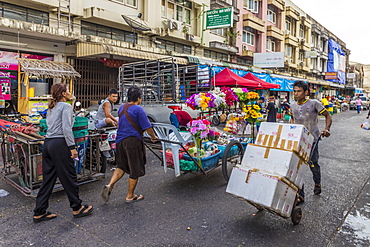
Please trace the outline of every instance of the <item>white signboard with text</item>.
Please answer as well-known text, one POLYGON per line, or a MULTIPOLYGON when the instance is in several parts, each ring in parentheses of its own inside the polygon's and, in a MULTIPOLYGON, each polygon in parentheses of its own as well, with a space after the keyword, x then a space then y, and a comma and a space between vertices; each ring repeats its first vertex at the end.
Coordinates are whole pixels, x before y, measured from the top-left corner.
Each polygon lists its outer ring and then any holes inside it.
POLYGON ((266 53, 254 53, 253 64, 253 66, 263 68, 279 68, 284 67, 284 52, 270 52, 266 53))

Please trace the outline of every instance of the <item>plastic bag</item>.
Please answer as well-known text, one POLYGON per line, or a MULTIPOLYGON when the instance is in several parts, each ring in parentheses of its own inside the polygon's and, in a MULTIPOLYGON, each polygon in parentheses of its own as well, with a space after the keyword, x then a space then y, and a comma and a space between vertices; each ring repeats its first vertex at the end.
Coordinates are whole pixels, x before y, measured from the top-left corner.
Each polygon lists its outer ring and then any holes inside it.
POLYGON ((362 125, 361 123, 361 128, 367 130, 369 130, 370 128, 369 119, 365 119, 363 123, 362 125))

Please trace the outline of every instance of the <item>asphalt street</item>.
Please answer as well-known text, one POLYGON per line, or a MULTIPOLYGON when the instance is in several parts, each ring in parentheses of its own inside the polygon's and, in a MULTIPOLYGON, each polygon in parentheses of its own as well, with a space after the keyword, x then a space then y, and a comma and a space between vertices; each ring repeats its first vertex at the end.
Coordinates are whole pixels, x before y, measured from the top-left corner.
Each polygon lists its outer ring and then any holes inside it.
MULTIPOLYGON (((313 184, 311 172, 305 175, 306 202, 302 205, 303 217, 299 225, 293 225, 291 221, 265 211, 260 212, 248 203, 225 192, 227 184, 222 175, 221 167, 216 169, 205 176, 186 174, 176 178, 173 169, 164 174, 163 167, 154 155, 149 156, 146 175, 139 182, 136 192, 145 195, 145 200, 130 204, 125 204, 125 196, 127 188, 127 175, 117 183, 108 203, 103 203, 100 195, 104 184, 108 183, 112 170, 108 171, 105 179, 80 186, 80 195, 84 203, 93 205, 95 209, 92 215, 84 218, 74 219, 64 191, 53 193, 50 199, 50 211, 57 213, 58 217, 53 220, 36 224, 32 222, 32 213, 35 203, 35 199, 24 196, 11 186, 0 180, 0 188, 10 193, 6 196, 0 197, 0 246, 236 246, 370 246, 370 192, 369 147, 370 131, 359 128, 367 113, 357 114, 354 110, 333 115, 332 137, 321 140, 319 147, 323 192, 320 196, 313 195, 313 184)), ((324 127, 324 120, 320 118, 320 126, 324 127)))

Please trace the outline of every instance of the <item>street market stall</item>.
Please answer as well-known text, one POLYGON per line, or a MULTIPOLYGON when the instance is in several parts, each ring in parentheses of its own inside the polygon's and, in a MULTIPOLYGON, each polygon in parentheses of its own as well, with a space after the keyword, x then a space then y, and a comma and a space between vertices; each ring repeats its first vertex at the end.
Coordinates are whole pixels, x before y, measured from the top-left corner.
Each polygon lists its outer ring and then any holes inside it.
POLYGON ((75 71, 73 67, 66 63, 33 59, 17 58, 19 65, 18 70, 20 81, 18 84, 18 111, 22 113, 30 115, 28 121, 36 124, 41 118, 38 113, 43 111, 48 108, 48 101, 51 97, 49 90, 49 88, 55 79, 60 82, 68 84, 70 93, 73 95, 73 79, 77 77, 81 77, 79 73, 75 71), (48 81, 47 79, 53 79, 48 81))
POLYGON ((223 130, 211 126, 211 122, 207 120, 204 116, 192 121, 187 124, 187 132, 180 132, 172 125, 157 123, 153 123, 153 128, 159 137, 162 144, 162 154, 165 172, 168 166, 175 169, 175 175, 180 177, 181 173, 188 173, 205 174, 221 165, 225 180, 229 179, 232 168, 236 165, 240 164, 246 145, 254 140, 252 133, 252 138, 246 136, 245 130, 249 123, 254 125, 261 119, 260 108, 254 103, 259 97, 258 93, 254 92, 250 92, 246 89, 225 87, 221 89, 217 87, 212 91, 194 94, 189 97, 186 101, 187 105, 193 109, 200 110, 202 115, 203 112, 209 112, 213 109, 226 107, 235 104, 239 111, 228 115, 227 124, 223 130))
MULTIPOLYGON (((1 139, 1 152, 2 158, 1 175, 5 181, 27 196, 36 196, 43 179, 42 170, 42 153, 44 141, 44 136, 47 130, 46 119, 41 119, 41 114, 35 114, 48 108, 48 100, 52 98, 49 93, 35 96, 33 93, 35 89, 31 90, 30 77, 36 78, 41 81, 46 78, 58 79, 63 83, 68 84, 69 90, 73 96, 73 78, 81 76, 73 68, 72 66, 64 63, 18 58, 20 64, 19 75, 21 82, 18 86, 19 93, 18 100, 19 111, 27 114, 18 114, 26 118, 19 122, 13 122, 4 120, 0 120, 1 139), (39 122, 39 126, 34 124, 39 122)), ((101 135, 88 135, 88 119, 83 117, 76 117, 73 126, 73 133, 75 138, 75 142, 78 147, 78 158, 75 159, 75 164, 78 184, 82 184, 94 181, 105 176, 101 171, 100 163, 94 160, 95 156, 99 160, 100 152, 88 149, 88 146, 97 146, 95 150, 99 150, 99 145, 101 141, 101 135), (87 152, 90 152, 90 159, 86 161, 85 156, 87 152)), ((58 180, 53 190, 55 191, 64 189, 58 180)), ((44 87, 47 83, 43 81, 44 87)))

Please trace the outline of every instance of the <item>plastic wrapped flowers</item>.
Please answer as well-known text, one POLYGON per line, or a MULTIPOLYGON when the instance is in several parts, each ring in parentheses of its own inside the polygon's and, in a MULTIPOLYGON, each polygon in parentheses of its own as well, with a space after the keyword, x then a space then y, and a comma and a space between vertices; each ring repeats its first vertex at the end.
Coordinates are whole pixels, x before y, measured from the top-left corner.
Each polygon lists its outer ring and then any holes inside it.
POLYGON ((217 108, 221 106, 224 106, 224 100, 221 95, 214 94, 211 92, 205 92, 207 93, 202 93, 194 94, 191 96, 186 100, 186 104, 193 109, 198 109, 204 111, 208 110, 206 109, 217 108))
POLYGON ((190 122, 187 124, 188 130, 196 139, 206 139, 210 130, 210 125, 211 123, 207 120, 203 120, 199 119, 201 120, 194 120, 190 122))
POLYGON ((235 103, 239 101, 238 97, 231 88, 226 87, 222 87, 221 89, 224 94, 225 92, 225 103, 230 106, 234 105, 235 103))
POLYGON ((246 115, 245 116, 246 121, 250 123, 254 123, 258 121, 259 118, 262 118, 262 114, 260 112, 261 108, 256 104, 250 104, 248 105, 243 107, 243 111, 244 111, 246 115))
POLYGON ((248 101, 248 97, 247 99, 248 93, 248 89, 246 88, 232 88, 232 89, 236 95, 237 95, 240 102, 244 102, 248 101))

